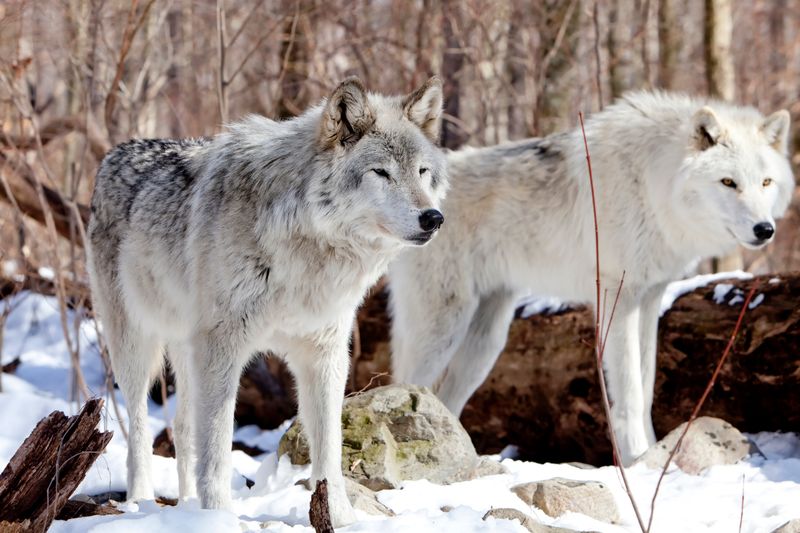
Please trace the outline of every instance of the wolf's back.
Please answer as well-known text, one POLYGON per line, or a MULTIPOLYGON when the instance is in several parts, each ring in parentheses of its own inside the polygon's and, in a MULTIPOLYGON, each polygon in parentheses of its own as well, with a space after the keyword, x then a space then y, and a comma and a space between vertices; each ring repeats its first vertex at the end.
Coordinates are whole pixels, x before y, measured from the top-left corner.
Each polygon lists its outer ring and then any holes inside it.
POLYGON ((97 172, 91 206, 94 224, 113 225, 130 221, 131 215, 138 208, 157 208, 158 204, 184 201, 196 177, 196 170, 192 160, 192 154, 212 141, 207 138, 195 139, 134 139, 114 147, 104 158, 97 172))

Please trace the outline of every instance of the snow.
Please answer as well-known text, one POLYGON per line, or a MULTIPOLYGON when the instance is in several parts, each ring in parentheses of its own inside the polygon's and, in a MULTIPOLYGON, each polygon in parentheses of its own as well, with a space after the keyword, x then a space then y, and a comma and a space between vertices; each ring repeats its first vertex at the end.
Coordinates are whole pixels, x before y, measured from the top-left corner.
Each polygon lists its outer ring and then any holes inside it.
MULTIPOLYGON (((706 286, 718 280, 731 279, 752 279, 752 274, 738 270, 736 271, 698 275, 679 281, 673 282, 668 285, 662 298, 660 313, 662 315, 671 308, 675 300, 681 296, 690 292, 698 288, 706 286)), ((714 293, 714 298, 716 303, 722 303, 721 300, 734 285, 720 283, 715 286, 714 293), (723 291, 720 297, 718 291, 723 291)))
MULTIPOLYGON (((492 507, 511 507, 528 514, 542 523, 574 530, 607 533, 637 531, 636 521, 615 468, 584 469, 565 464, 541 464, 513 459, 517 449, 510 445, 501 455, 493 456, 507 467, 510 473, 442 486, 423 480, 405 482, 400 489, 379 491, 378 499, 397 514, 393 517, 376 517, 357 511, 359 522, 336 531, 351 532, 525 532, 519 522, 481 518, 492 507), (571 512, 555 519, 525 504, 509 490, 516 484, 553 478, 602 481, 613 491, 623 522, 614 526, 571 512)), ((122 504, 125 514, 54 522, 52 533, 184 531, 201 532, 309 532, 308 511, 310 492, 295 483, 310 476, 310 467, 297 467, 275 453, 279 439, 289 421, 276 430, 263 431, 254 426, 239 427, 234 439, 267 451, 256 458, 237 451, 232 454, 234 470, 231 477, 234 498, 232 511, 201 510, 196 500, 181 503, 175 507, 161 507, 152 502, 122 504), (244 478, 255 482, 249 490, 244 478)), ((744 488, 743 533, 768 533, 800 513, 800 437, 791 433, 762 432, 751 436, 763 454, 734 465, 714 467, 695 477, 671 467, 662 485, 654 521, 653 533, 737 531, 744 488)), ((3 374, 0 398, 0 468, 4 467, 21 442, 42 417, 57 409, 73 415, 79 406, 70 399, 70 361, 55 299, 24 293, 4 302, 14 306, 5 328, 5 343, 0 359, 4 364, 20 357, 17 374, 3 374)), ((81 345, 81 366, 91 392, 107 399, 102 429, 114 430, 114 437, 76 492, 90 494, 125 490, 126 444, 110 401, 114 390, 107 387, 106 374, 97 349, 97 333, 94 323, 69 311, 70 336, 81 345), (71 327, 79 317, 77 329, 71 327)), ((646 519, 659 472, 640 464, 627 470, 637 502, 646 519)), ((154 456, 153 475, 157 495, 177 497, 176 460, 154 456)), ((149 424, 155 435, 175 411, 173 398, 163 408, 151 402, 149 424)), ((121 415, 126 416, 124 403, 119 396, 121 415)))
POLYGON ((713 296, 715 303, 720 304, 724 303, 726 295, 733 289, 733 285, 731 284, 720 283, 715 286, 713 296))
MULTIPOLYGON (((681 296, 699 288, 720 280, 735 279, 751 279, 753 275, 740 270, 734 271, 698 275, 668 284, 662 297, 660 308, 660 316, 671 308, 674 302, 681 296)), ((521 309, 520 316, 526 318, 536 314, 548 314, 557 313, 570 308, 571 304, 552 297, 533 295, 527 295, 521 299, 518 305, 521 309)), ((719 283, 715 287, 714 298, 717 304, 724 303, 724 298, 733 287, 732 284, 719 283)), ((734 305, 742 302, 743 298, 737 299, 738 293, 729 304, 734 305)), ((779 278, 772 278, 769 283, 779 283, 779 278)), ((760 300, 750 308, 755 307, 763 301, 763 294, 760 300)))
POLYGON ((563 302, 556 298, 552 297, 546 297, 530 295, 525 297, 519 302, 518 307, 522 308, 520 316, 523 318, 527 318, 533 315, 540 314, 551 314, 560 312, 571 307, 568 303, 563 302))
POLYGON ((753 309, 758 306, 763 302, 765 297, 763 293, 758 293, 752 300, 748 306, 748 309, 752 310, 753 309))

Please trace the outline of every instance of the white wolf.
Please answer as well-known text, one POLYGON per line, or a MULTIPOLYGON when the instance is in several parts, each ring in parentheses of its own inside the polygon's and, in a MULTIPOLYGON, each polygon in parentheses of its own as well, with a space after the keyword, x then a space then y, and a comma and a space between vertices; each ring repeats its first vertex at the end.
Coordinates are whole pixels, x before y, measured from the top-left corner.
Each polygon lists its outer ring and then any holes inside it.
POLYGON ((434 78, 405 98, 368 94, 355 78, 343 82, 323 104, 290 121, 278 122, 254 116, 211 140, 135 140, 116 147, 105 157, 97 176, 89 228, 89 266, 95 305, 103 322, 115 374, 129 409, 128 497, 133 500, 153 498, 150 467, 153 440, 147 429, 146 400, 150 383, 163 364, 164 350, 176 374, 178 402, 175 430, 180 497, 199 496, 205 509, 230 506, 230 455, 234 407, 241 370, 255 352, 268 351, 285 357, 298 383, 299 415, 310 443, 313 481, 327 478, 332 522, 338 526, 355 520, 341 474, 341 407, 349 363, 348 342, 356 308, 367 290, 385 270, 390 260, 406 246, 425 244, 444 221, 437 207, 446 187, 445 155, 436 147, 442 103, 441 83, 434 78))
MULTIPOLYGON (((787 209, 794 183, 787 155, 789 113, 783 110, 764 118, 757 110, 677 95, 641 92, 628 94, 587 121, 586 129, 596 183, 602 286, 609 289, 609 307, 624 271, 625 278, 605 351, 606 376, 612 402, 612 423, 620 443, 622 460, 629 463, 655 441, 651 418, 659 305, 665 285, 683 275, 697 258, 722 255, 738 245, 758 249, 773 240, 774 222, 787 209)), ((433 248, 406 251, 391 265, 389 275, 393 316, 393 377, 397 381, 433 386, 446 405, 457 414, 488 374, 503 347, 518 299, 526 292, 595 304, 595 248, 592 209, 584 148, 580 128, 570 132, 480 149, 464 149, 448 155, 451 191, 442 207, 449 217, 433 248)))

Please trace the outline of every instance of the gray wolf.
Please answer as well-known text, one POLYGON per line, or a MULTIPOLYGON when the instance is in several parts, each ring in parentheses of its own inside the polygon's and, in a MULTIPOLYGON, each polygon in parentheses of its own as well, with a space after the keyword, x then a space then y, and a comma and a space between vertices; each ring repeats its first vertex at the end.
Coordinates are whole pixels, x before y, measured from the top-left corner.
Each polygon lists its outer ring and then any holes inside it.
MULTIPOLYGON (((789 114, 782 110, 765 118, 754 109, 671 94, 641 92, 628 94, 587 121, 586 132, 594 170, 598 212, 602 287, 609 289, 609 309, 624 270, 624 282, 603 358, 612 405, 612 423, 620 444, 622 459, 627 465, 655 441, 650 412, 653 396, 659 303, 666 284, 683 276, 698 258, 723 255, 739 244, 757 250, 773 240, 776 220, 787 208, 795 184, 787 157, 789 114)), ((467 400, 487 376, 504 345, 517 301, 527 292, 574 302, 595 303, 595 240, 588 173, 580 128, 572 131, 480 149, 467 148, 448 154, 451 190, 443 205, 449 221, 439 234, 435 248, 405 251, 390 267, 389 275, 393 315, 392 342, 394 380, 435 387, 440 398, 454 413, 460 413, 467 400)))
POLYGON ((166 356, 176 374, 178 401, 175 429, 180 494, 183 499, 198 494, 203 508, 224 508, 230 506, 230 451, 235 401, 241 370, 255 352, 269 351, 285 358, 297 381, 299 413, 310 442, 313 481, 328 479, 331 517, 336 526, 355 520, 346 496, 341 469, 341 407, 349 363, 348 343, 356 309, 368 289, 402 249, 427 243, 444 220, 438 206, 447 186, 445 157, 436 145, 442 105, 441 83, 434 77, 405 98, 368 94, 358 80, 350 78, 337 87, 326 101, 294 119, 278 123, 255 115, 211 139, 177 140, 134 140, 116 147, 104 158, 97 175, 89 227, 88 263, 94 299, 108 342, 113 369, 129 411, 128 499, 153 499, 150 469, 152 442, 146 423, 146 395, 166 356))

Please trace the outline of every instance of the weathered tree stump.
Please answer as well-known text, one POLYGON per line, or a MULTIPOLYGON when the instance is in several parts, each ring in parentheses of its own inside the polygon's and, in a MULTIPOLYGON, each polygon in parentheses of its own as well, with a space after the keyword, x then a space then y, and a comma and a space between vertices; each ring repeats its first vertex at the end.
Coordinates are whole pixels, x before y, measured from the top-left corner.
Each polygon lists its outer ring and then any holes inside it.
POLYGON ((0 476, 0 531, 25 531, 40 532, 45 531, 62 510, 70 497, 96 459, 111 439, 113 432, 103 432, 96 430, 103 404, 103 399, 96 398, 88 401, 77 415, 68 417, 61 412, 55 411, 40 421, 12 458, 0 476))
POLYGON ((323 479, 316 482, 316 488, 311 497, 309 513, 310 523, 314 528, 316 533, 335 533, 331 522, 328 497, 327 485, 327 481, 323 479))

